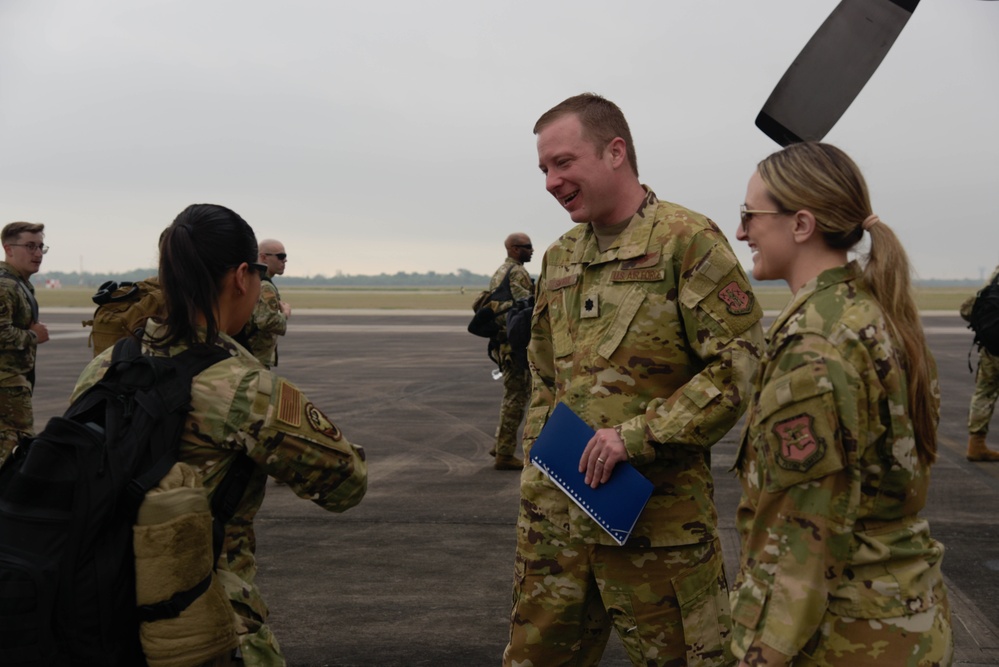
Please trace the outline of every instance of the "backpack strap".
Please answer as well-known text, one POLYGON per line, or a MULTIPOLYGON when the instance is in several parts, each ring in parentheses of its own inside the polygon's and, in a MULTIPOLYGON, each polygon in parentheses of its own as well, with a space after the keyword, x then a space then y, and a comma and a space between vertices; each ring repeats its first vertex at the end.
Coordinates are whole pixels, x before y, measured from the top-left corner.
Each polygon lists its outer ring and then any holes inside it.
MULTIPOLYGON (((162 396, 165 403, 172 408, 190 402, 190 386, 193 378, 214 364, 230 356, 226 351, 216 346, 198 346, 190 348, 171 358, 176 375, 163 389, 162 396)), ((131 480, 125 490, 126 496, 137 507, 148 491, 154 487, 167 473, 176 461, 176 449, 171 449, 163 454, 145 473, 131 480)), ((141 353, 141 345, 139 337, 126 336, 115 344, 112 354, 113 361, 133 358, 141 353)))

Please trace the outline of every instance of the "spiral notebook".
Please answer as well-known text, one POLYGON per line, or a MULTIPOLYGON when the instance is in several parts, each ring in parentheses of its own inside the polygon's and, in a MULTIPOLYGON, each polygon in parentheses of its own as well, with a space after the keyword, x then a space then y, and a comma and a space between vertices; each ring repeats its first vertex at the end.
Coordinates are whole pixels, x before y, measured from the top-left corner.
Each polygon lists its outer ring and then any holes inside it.
POLYGON ((627 541, 653 490, 653 484, 627 461, 616 464, 609 480, 595 489, 585 484, 585 474, 578 471, 579 461, 587 443, 595 432, 565 404, 559 402, 530 450, 531 463, 539 468, 589 516, 595 521, 621 546, 627 541))

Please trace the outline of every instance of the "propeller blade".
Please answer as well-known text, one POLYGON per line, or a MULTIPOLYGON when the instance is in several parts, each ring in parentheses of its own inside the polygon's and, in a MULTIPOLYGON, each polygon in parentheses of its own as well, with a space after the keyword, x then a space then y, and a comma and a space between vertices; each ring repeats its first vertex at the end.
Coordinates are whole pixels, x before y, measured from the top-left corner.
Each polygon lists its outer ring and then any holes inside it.
POLYGON ((918 4, 919 0, 842 0, 805 46, 774 89, 755 121, 757 127, 782 146, 801 141, 821 140, 845 112, 878 67, 902 30, 918 4))

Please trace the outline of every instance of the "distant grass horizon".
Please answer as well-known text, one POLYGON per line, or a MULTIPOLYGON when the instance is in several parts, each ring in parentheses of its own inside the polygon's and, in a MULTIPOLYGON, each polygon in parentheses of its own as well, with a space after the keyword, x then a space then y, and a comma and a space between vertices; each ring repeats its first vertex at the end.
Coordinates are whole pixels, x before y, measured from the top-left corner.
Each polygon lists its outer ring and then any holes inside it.
MULTIPOLYGON (((281 286, 281 295, 296 310, 323 309, 448 310, 461 310, 471 312, 471 303, 480 290, 451 287, 429 288, 405 287, 309 287, 281 286)), ((915 292, 917 307, 922 311, 952 311, 956 314, 961 303, 969 296, 975 293, 976 289, 963 287, 916 287, 915 292)), ((91 287, 64 287, 57 289, 49 289, 39 286, 36 293, 40 308, 78 307, 83 308, 96 308, 91 299, 95 290, 91 287)), ((781 310, 791 296, 787 287, 768 286, 755 286, 754 292, 765 310, 781 310)))

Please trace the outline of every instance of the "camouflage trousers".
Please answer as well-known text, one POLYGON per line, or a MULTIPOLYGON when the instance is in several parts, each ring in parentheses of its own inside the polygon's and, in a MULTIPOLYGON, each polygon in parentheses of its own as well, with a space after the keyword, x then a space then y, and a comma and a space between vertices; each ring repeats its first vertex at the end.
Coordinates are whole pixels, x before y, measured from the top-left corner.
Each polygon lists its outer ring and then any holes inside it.
POLYGON ((503 658, 504 667, 580 667, 599 664, 613 626, 634 665, 649 666, 672 665, 715 666, 735 664, 729 651, 730 617, 721 550, 718 542, 659 548, 566 543, 545 521, 531 522, 520 520, 510 636, 503 658))
POLYGON ((792 662, 793 667, 861 667, 872 666, 926 667, 951 665, 953 658, 953 644, 949 608, 946 597, 940 603, 925 611, 910 616, 876 619, 855 619, 836 616, 827 612, 816 635, 792 662))
POLYGON ((983 349, 980 353, 979 365, 976 376, 976 385, 971 401, 969 413, 968 428, 969 434, 987 434, 997 399, 999 395, 999 359, 983 349))
POLYGON ((23 437, 29 437, 34 434, 32 404, 31 399, 32 393, 30 388, 21 386, 0 387, 0 466, 4 462, 23 437))
POLYGON ((501 405, 499 423, 496 433, 496 439, 495 452, 496 456, 512 455, 517 451, 518 433, 530 397, 531 387, 530 371, 517 368, 508 362, 504 367, 503 374, 504 395, 501 405))

